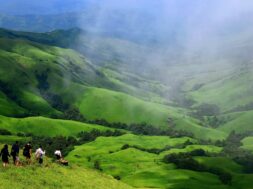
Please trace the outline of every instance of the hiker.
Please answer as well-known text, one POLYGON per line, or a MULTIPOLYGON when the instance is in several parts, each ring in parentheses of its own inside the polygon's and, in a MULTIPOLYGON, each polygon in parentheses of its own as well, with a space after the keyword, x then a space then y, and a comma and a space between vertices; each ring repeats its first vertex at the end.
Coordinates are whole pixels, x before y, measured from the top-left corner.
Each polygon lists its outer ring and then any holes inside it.
POLYGON ((15 141, 17 142, 13 144, 11 150, 11 157, 12 155, 14 165, 18 166, 19 164, 19 150, 20 150, 18 141, 15 141))
POLYGON ((55 154, 56 158, 58 161, 62 159, 62 157, 61 148, 60 150, 56 150, 54 154, 55 154))
POLYGON ((57 161, 58 162, 62 165, 68 166, 68 161, 63 159, 63 157, 61 151, 62 149, 58 150, 56 150, 54 154, 55 154, 57 161))
POLYGON ((10 153, 9 155, 8 146, 7 144, 5 145, 4 146, 1 151, 0 154, 1 157, 2 155, 3 167, 6 167, 8 165, 9 161, 10 153))
POLYGON ((28 164, 32 163, 31 162, 32 147, 30 142, 28 142, 25 146, 23 150, 23 154, 26 158, 28 164))
POLYGON ((36 151, 35 154, 36 159, 39 163, 40 164, 44 163, 43 162, 43 158, 45 154, 45 150, 44 152, 41 145, 36 151))

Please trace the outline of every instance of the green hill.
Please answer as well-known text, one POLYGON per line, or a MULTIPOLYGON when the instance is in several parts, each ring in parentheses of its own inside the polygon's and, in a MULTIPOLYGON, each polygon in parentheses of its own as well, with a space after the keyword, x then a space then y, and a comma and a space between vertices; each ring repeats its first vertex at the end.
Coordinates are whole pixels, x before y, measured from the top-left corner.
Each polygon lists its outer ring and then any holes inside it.
POLYGON ((246 133, 252 131, 252 125, 253 115, 253 111, 244 111, 246 112, 242 112, 236 113, 228 114, 225 116, 230 118, 230 121, 220 126, 219 130, 220 130, 224 131, 228 133, 229 132, 234 131, 238 133, 246 133))
POLYGON ((242 188, 249 188, 253 186, 249 182, 252 177, 252 174, 245 174, 243 171, 243 167, 231 159, 226 157, 219 157, 222 148, 217 146, 207 145, 188 144, 185 148, 179 147, 187 141, 189 142, 196 143, 196 140, 184 137, 182 138, 175 138, 156 136, 138 136, 129 134, 118 137, 99 137, 93 142, 80 146, 76 146, 74 150, 67 156, 67 159, 72 162, 81 166, 92 168, 98 168, 103 172, 111 175, 135 187, 156 188, 169 188, 176 189, 183 188, 185 183, 187 183, 187 188, 194 189, 203 187, 208 188, 225 188, 229 189, 242 188), (177 154, 190 152, 201 149, 213 155, 211 157, 207 156, 194 157, 196 161, 210 169, 211 172, 205 171, 194 171, 186 169, 177 169, 173 163, 165 164, 162 160, 165 155, 173 153, 177 154), (211 171, 216 169, 224 171, 232 175, 232 181, 230 185, 222 184, 218 176, 211 171), (157 154, 154 149, 162 149, 170 147, 170 149, 157 154))
MULTIPOLYGON (((1 72, 0 81, 1 93, 0 97, 2 109, 2 115, 9 116, 34 116, 59 117, 64 119, 66 112, 76 109, 87 119, 104 119, 110 122, 135 123, 145 123, 164 128, 168 125, 167 121, 168 117, 182 119, 181 114, 187 114, 187 110, 168 106, 164 104, 166 101, 159 93, 160 90, 166 90, 160 83, 124 72, 121 77, 113 71, 109 69, 105 70, 91 63, 84 57, 73 50, 44 45, 29 41, 25 39, 16 38, 14 34, 3 32, 4 38, 0 38, 0 56, 2 60, 0 67, 1 72), (137 80, 138 86, 133 83, 133 79, 137 80), (130 78, 129 82, 126 78, 130 78), (130 91, 126 90, 129 87, 130 91), (144 87, 138 88, 143 85, 144 87)), ((194 127, 201 129, 196 120, 185 117, 183 121, 178 122, 177 126, 182 130, 187 127, 186 130, 195 134, 194 127)), ((211 132, 210 128, 207 132, 207 138, 216 138, 211 132)), ((201 137, 198 133, 195 137, 201 137)), ((222 138, 222 134, 217 138, 222 138)))
POLYGON ((102 126, 92 124, 80 123, 81 122, 67 120, 53 119, 42 117, 38 117, 16 118, 12 118, 1 116, 0 117, 0 128, 2 129, 6 129, 14 134, 21 133, 30 133, 39 136, 51 136, 49 137, 58 136, 75 136, 82 131, 90 131, 94 129, 100 130, 103 131, 107 130, 111 130, 113 129, 102 126))
POLYGON ((30 189, 37 188, 73 188, 80 189, 78 188, 109 189, 128 189, 133 188, 114 179, 111 177, 89 169, 86 169, 75 166, 66 168, 58 165, 49 164, 43 167, 34 165, 30 167, 10 167, 6 169, 0 168, 0 180, 1 184, 0 188, 10 189, 13 188, 21 189, 25 187, 30 189))
POLYGON ((43 167, 37 166, 1 169, 0 182, 4 188, 22 188, 26 185, 31 188, 43 186, 47 188, 120 188, 162 188, 181 189, 186 187, 190 189, 202 188, 239 189, 252 188, 252 174, 245 171, 245 161, 240 163, 241 158, 246 158, 243 149, 252 151, 252 88, 251 84, 253 67, 249 62, 234 67, 225 60, 198 65, 198 61, 187 64, 183 63, 168 65, 168 69, 161 70, 161 75, 165 74, 169 77, 164 80, 154 73, 147 75, 148 71, 142 68, 142 60, 147 51, 139 51, 144 46, 129 41, 102 36, 96 36, 85 35, 82 41, 81 50, 71 45, 83 31, 76 29, 66 31, 60 30, 44 33, 16 32, 0 29, 0 129, 3 134, 7 131, 11 132, 12 136, 0 135, 0 144, 12 143, 16 140, 23 142, 34 137, 18 137, 21 133, 47 137, 64 136, 74 136, 81 142, 65 157, 71 162, 71 167, 61 167, 48 161, 43 167), (103 131, 113 130, 123 125, 127 134, 120 136, 103 135, 103 137, 81 135, 76 135, 81 132, 96 130, 103 131), (181 164, 174 162, 165 163, 164 156, 175 155, 181 164), (139 69, 126 68, 127 61, 129 65, 139 62, 139 69), (89 37, 100 45, 96 47, 91 46, 89 37), (237 146, 230 145, 229 140, 236 140, 237 146), (140 131, 147 129, 141 127, 150 127, 148 133, 140 131), (234 138, 227 137, 234 130, 234 138), (239 133, 245 135, 244 140, 237 135, 239 133), (233 156, 226 151, 233 150, 233 156), (148 136, 146 135, 163 135, 171 136, 148 136), (104 125, 90 124, 99 123, 104 125), (89 169, 99 169, 95 171, 89 169), (122 181, 117 181, 113 177, 122 181))

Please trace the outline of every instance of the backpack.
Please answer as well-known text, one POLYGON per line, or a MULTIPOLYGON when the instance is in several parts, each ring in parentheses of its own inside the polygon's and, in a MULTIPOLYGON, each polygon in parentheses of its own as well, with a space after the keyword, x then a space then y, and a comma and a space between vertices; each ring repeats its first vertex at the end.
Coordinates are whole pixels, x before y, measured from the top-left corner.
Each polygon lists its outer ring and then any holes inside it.
POLYGON ((23 151, 23 155, 26 156, 30 153, 29 152, 27 148, 24 148, 23 151))

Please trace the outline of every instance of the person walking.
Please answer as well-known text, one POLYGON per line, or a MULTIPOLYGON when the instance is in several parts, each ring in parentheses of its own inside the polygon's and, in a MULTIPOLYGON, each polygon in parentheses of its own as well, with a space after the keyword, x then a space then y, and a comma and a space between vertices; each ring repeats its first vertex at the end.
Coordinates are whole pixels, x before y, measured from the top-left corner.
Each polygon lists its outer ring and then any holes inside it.
POLYGON ((26 158, 28 164, 32 163, 31 162, 32 148, 31 144, 29 141, 25 146, 23 150, 23 154, 26 158))
POLYGON ((43 150, 41 145, 36 151, 35 154, 36 159, 39 163, 40 164, 44 163, 43 162, 43 158, 46 152, 44 151, 43 150))
POLYGON ((56 150, 54 154, 55 154, 57 160, 60 161, 62 158, 61 148, 60 150, 56 150))
POLYGON ((4 146, 1 151, 0 154, 1 157, 2 155, 3 167, 6 167, 9 163, 9 159, 10 155, 8 149, 8 145, 7 144, 5 145, 4 146))
POLYGON ((14 165, 18 166, 19 164, 19 151, 20 149, 18 141, 16 141, 16 143, 12 145, 11 153, 11 157, 12 155, 14 165))

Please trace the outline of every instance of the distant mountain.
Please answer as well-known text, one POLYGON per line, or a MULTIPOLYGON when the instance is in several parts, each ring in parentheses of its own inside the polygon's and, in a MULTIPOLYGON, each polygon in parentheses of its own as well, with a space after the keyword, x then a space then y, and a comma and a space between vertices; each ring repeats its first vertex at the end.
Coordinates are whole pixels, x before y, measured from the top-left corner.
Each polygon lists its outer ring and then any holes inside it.
POLYGON ((79 26, 78 25, 78 15, 73 13, 68 13, 64 14, 43 15, 22 15, 18 16, 12 15, 0 14, 0 26, 4 28, 12 29, 22 31, 31 31, 42 32, 51 31, 57 29, 67 29, 75 27, 79 26))

